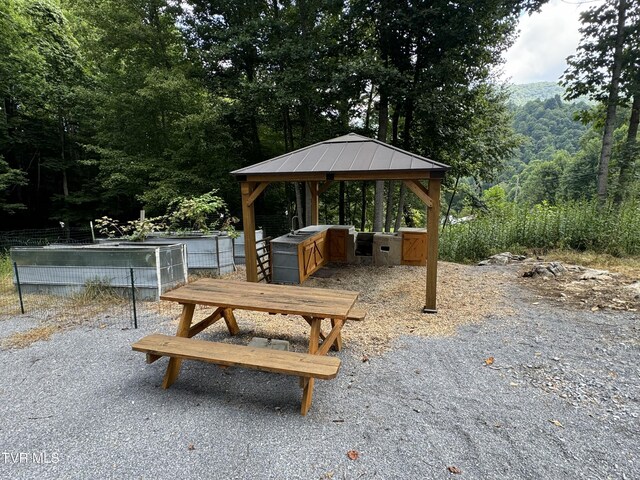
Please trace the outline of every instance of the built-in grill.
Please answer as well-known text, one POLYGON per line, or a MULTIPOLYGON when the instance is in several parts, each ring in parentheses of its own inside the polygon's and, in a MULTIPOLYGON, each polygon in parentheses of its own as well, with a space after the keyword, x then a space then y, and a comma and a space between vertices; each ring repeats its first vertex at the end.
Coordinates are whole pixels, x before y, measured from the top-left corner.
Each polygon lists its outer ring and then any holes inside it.
POLYGON ((373 256, 373 245, 374 233, 364 232, 358 232, 356 238, 356 256, 373 256))

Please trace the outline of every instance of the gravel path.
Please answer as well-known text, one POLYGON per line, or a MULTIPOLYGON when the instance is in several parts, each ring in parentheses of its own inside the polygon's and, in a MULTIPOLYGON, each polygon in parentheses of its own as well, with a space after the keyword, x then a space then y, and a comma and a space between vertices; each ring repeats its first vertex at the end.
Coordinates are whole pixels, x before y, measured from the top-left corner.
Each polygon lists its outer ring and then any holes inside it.
MULTIPOLYGON (((637 314, 573 311, 530 299, 530 293, 515 285, 507 298, 516 314, 505 318, 489 317, 479 323, 460 327, 455 335, 443 337, 400 337, 389 352, 365 361, 348 346, 340 355, 344 364, 336 380, 316 382, 313 406, 307 417, 299 416, 300 389, 296 378, 187 362, 177 383, 166 392, 160 386, 166 359, 147 366, 141 354, 130 351, 130 344, 151 331, 172 332, 172 323, 166 319, 157 327, 126 331, 115 327, 76 329, 55 334, 48 342, 37 342, 27 348, 0 351, 4 377, 0 390, 2 410, 0 478, 127 478, 314 479, 531 478, 640 478, 640 344, 640 325, 637 314), (350 449, 359 452, 356 461, 346 457, 350 449), (33 463, 34 453, 44 460, 46 464, 33 463), (28 460, 20 463, 18 453, 28 453, 28 460)), ((219 326, 207 338, 219 338, 223 333, 219 326)), ((241 328, 251 326, 239 316, 241 328)))

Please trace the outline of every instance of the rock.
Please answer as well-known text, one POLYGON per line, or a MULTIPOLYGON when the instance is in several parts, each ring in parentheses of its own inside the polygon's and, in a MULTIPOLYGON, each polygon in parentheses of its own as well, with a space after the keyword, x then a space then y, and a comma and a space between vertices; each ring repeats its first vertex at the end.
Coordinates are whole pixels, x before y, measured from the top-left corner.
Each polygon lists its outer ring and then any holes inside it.
POLYGON ((622 287, 624 288, 631 291, 632 295, 633 293, 635 299, 640 299, 640 281, 637 281, 633 283, 622 287))
POLYGON ((497 254, 493 255, 487 259, 482 261, 478 263, 478 266, 495 265, 506 265, 514 261, 523 261, 526 257, 522 255, 515 255, 509 252, 504 252, 497 254))
POLYGON ((583 274, 580 278, 580 280, 611 280, 614 275, 610 272, 605 270, 590 269, 586 269, 583 274))
POLYGON ((562 263, 558 262, 552 262, 547 266, 547 270, 553 274, 554 276, 558 276, 566 272, 566 269, 562 263))
POLYGON ((524 272, 523 277, 536 277, 538 276, 546 279, 559 276, 566 272, 566 269, 562 263, 558 262, 551 262, 547 264, 542 263, 535 264, 529 271, 524 272))

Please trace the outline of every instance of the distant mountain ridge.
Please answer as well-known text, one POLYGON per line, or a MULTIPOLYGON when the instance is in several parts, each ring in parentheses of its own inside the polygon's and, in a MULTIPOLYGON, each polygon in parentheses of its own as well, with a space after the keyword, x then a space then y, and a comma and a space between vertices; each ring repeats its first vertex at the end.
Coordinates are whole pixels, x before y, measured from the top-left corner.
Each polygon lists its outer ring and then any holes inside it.
MULTIPOLYGON (((563 98, 566 90, 555 82, 534 82, 536 83, 519 84, 510 86, 510 99, 512 103, 519 106, 523 105, 530 101, 537 100, 543 101, 547 99, 552 98, 558 95, 563 98)), ((577 102, 582 101, 589 104, 589 100, 585 98, 581 98, 571 102, 577 102)))

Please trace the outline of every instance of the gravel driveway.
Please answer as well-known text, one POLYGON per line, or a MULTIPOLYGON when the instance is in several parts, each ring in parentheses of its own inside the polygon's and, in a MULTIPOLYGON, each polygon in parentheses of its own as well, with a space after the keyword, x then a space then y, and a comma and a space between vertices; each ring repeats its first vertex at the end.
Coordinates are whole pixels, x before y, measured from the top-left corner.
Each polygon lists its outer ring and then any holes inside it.
MULTIPOLYGON (((514 285, 507 298, 516 315, 486 318, 481 322, 460 327, 455 335, 442 337, 399 337, 390 351, 363 361, 358 349, 345 346, 342 369, 335 381, 317 381, 312 408, 307 417, 299 416, 300 389, 296 378, 187 362, 179 379, 168 392, 160 388, 166 359, 146 366, 143 355, 131 351, 130 344, 149 332, 173 332, 171 321, 159 319, 160 327, 124 331, 114 327, 72 329, 26 348, 0 351, 4 377, 0 390, 2 410, 0 478, 116 478, 315 479, 532 478, 640 478, 640 345, 640 325, 637 314, 573 311, 530 299, 530 292, 514 285), (351 450, 358 452, 355 461, 346 456, 351 450)), ((206 338, 216 338, 223 334, 221 326, 206 338)), ((239 314, 240 327, 251 327, 239 314)))

